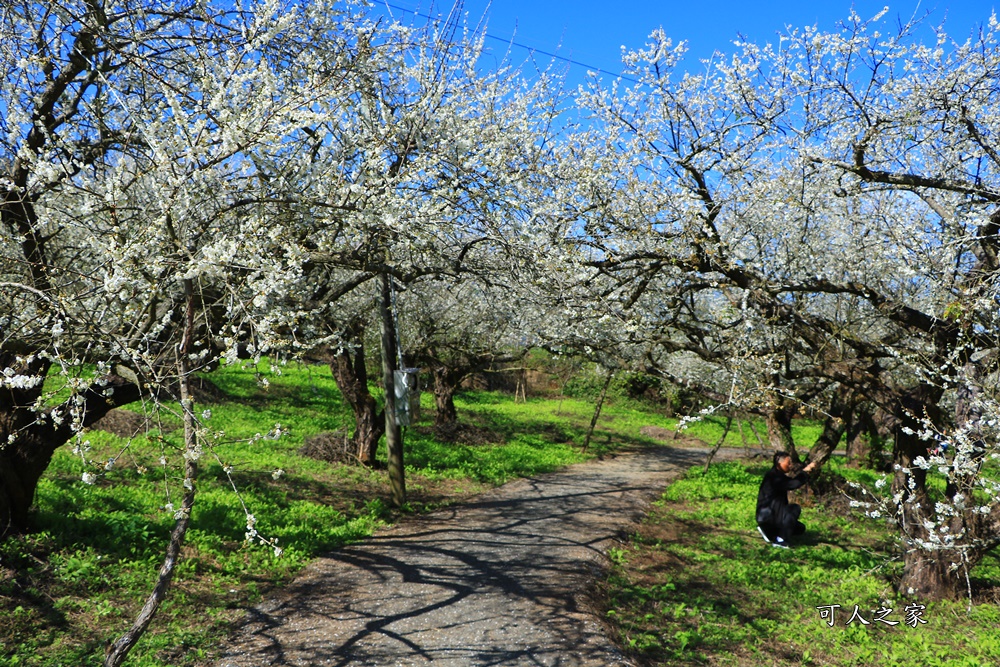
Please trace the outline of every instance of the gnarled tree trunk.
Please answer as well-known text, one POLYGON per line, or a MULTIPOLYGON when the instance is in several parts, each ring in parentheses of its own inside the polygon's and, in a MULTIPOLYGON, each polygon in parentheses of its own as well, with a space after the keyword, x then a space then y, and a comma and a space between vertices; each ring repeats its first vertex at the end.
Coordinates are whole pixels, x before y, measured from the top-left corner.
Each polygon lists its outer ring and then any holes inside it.
POLYGON ((820 465, 824 464, 829 458, 838 445, 847 428, 847 423, 853 413, 855 402, 847 388, 839 386, 831 397, 828 407, 823 429, 810 450, 808 457, 808 462, 816 462, 820 465))
POLYGON ((357 457, 362 464, 371 467, 375 466, 377 445, 385 430, 384 410, 379 410, 376 400, 369 391, 363 340, 363 329, 359 324, 349 330, 349 339, 354 343, 352 348, 342 348, 335 353, 330 364, 331 372, 344 398, 351 407, 355 418, 355 429, 352 439, 357 457))
MULTIPOLYGON (((28 513, 33 501, 35 490, 42 474, 47 467, 55 448, 37 437, 32 437, 22 433, 16 442, 0 450, 0 536, 25 530, 28 524, 28 513)), ((3 415, 0 419, 0 439, 16 429, 10 429, 9 423, 11 415, 3 415)))
MULTIPOLYGON (((978 401, 983 373, 982 359, 975 361, 969 359, 963 370, 965 381, 958 387, 954 412, 956 432, 964 432, 964 438, 952 442, 954 451, 943 455, 953 457, 951 462, 962 470, 950 472, 944 494, 951 507, 951 515, 935 517, 947 531, 933 536, 922 523, 916 526, 921 509, 930 507, 932 499, 918 495, 919 507, 910 508, 910 535, 931 543, 940 543, 942 535, 957 536, 954 546, 945 543, 943 548, 931 550, 915 549, 905 557, 901 588, 904 593, 913 594, 929 599, 954 598, 964 593, 970 594, 968 574, 987 552, 1000 543, 1000 507, 995 507, 986 516, 979 512, 973 499, 978 487, 979 473, 985 460, 984 434, 981 428, 981 414, 978 401)), ((925 452, 927 443, 923 441, 915 442, 918 436, 904 434, 903 447, 897 433, 897 447, 914 453, 925 452)), ((909 427, 915 430, 915 422, 909 427)))
POLYGON ((460 372, 439 365, 432 368, 432 374, 434 382, 434 393, 436 410, 435 425, 440 426, 455 423, 457 419, 457 412, 454 402, 454 395, 463 376, 460 372))
MULTIPOLYGON (((35 412, 32 407, 44 388, 40 385, 27 389, 15 389, 8 387, 0 388, 0 537, 26 529, 38 482, 48 466, 55 451, 71 439, 75 433, 70 411, 79 407, 70 400, 58 406, 35 412)), ((83 392, 84 408, 80 422, 80 427, 88 427, 113 409, 139 399, 139 389, 136 385, 116 375, 101 378, 101 385, 95 384, 83 392)), ((24 375, 44 377, 48 369, 48 362, 37 362, 30 367, 19 368, 24 375)), ((18 366, 12 354, 0 353, 0 368, 14 368, 18 366)))
MULTIPOLYGON (((902 394, 892 410, 894 421, 893 433, 894 443, 893 453, 894 469, 892 489, 894 494, 901 494, 901 501, 897 509, 897 521, 904 539, 903 570, 899 587, 902 593, 927 600, 952 599, 959 597, 965 588, 965 572, 962 554, 954 549, 931 549, 918 545, 935 543, 930 531, 936 529, 927 522, 933 518, 933 502, 927 490, 927 471, 913 464, 918 456, 927 456, 928 442, 919 438, 919 433, 924 427, 920 420, 925 417, 937 422, 937 407, 941 394, 940 388, 922 386, 902 394)), ((964 519, 957 515, 950 524, 950 530, 960 530, 964 519)))

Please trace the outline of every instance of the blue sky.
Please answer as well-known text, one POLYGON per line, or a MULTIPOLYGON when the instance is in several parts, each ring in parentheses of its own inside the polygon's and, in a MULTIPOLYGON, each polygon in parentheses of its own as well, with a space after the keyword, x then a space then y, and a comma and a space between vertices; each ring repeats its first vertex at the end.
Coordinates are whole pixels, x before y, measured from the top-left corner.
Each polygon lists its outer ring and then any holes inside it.
MULTIPOLYGON (((963 40, 978 26, 985 23, 1000 0, 907 0, 903 2, 860 0, 839 2, 835 0, 774 0, 770 2, 725 0, 702 2, 694 0, 494 0, 465 0, 465 10, 473 21, 487 14, 489 34, 617 74, 620 70, 620 46, 635 49, 643 46, 647 35, 660 25, 674 41, 687 40, 690 48, 684 69, 699 69, 698 61, 717 51, 732 52, 732 41, 739 33, 756 42, 774 41, 787 23, 795 26, 816 25, 825 30, 835 30, 838 21, 846 19, 853 4, 859 15, 868 19, 889 5, 888 17, 907 20, 915 14, 922 15, 929 12, 928 27, 944 21, 948 33, 963 40)), ((448 10, 451 0, 371 0, 384 11, 387 3, 395 15, 411 20, 413 15, 401 14, 399 8, 437 15, 448 10)), ((586 70, 583 66, 571 65, 571 78, 583 77, 586 70)), ((512 53, 515 58, 527 57, 527 51, 516 47, 512 53)), ((503 51, 504 43, 490 39, 489 47, 503 51)))

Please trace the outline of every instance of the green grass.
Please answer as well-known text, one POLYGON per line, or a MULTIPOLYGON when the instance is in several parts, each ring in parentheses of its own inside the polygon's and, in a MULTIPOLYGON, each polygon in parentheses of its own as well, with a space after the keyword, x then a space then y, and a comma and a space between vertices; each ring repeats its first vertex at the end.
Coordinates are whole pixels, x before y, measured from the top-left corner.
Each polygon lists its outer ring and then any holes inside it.
MULTIPOLYGON (((287 365, 276 377, 266 366, 260 369, 271 381, 266 389, 258 383, 258 368, 224 367, 209 377, 223 395, 197 405, 196 411, 212 410, 205 423, 212 443, 199 460, 198 494, 182 557, 170 593, 150 630, 131 653, 128 664, 137 667, 180 667, 197 664, 217 646, 246 608, 271 589, 289 581, 316 555, 371 534, 379 526, 400 516, 390 505, 386 472, 313 460, 298 453, 306 436, 353 427, 353 419, 326 367, 287 365), (257 520, 256 529, 284 549, 279 559, 272 549, 245 543, 247 519, 242 503, 257 520), (279 423, 283 433, 279 439, 255 438, 270 431, 279 423)), ((101 431, 84 432, 78 444, 87 446, 86 459, 72 453, 73 442, 58 451, 37 490, 33 533, 0 543, 0 665, 100 665, 105 645, 126 629, 152 587, 174 519, 167 502, 179 505, 182 490, 178 473, 183 451, 179 418, 164 414, 164 431, 126 441, 101 431), (84 472, 98 475, 95 485, 82 482, 84 472), (117 459, 110 472, 103 467, 109 458, 117 459)), ((406 430, 409 511, 420 511, 451 502, 516 477, 543 473, 586 458, 578 448, 592 408, 581 402, 555 426, 545 426, 550 410, 544 401, 518 405, 508 395, 467 393, 457 397, 461 420, 490 435, 489 443, 469 444, 440 440, 431 427, 433 399, 424 394, 424 421, 406 430)))
MULTIPOLYGON (((221 396, 198 404, 196 411, 212 410, 205 423, 212 445, 199 460, 198 494, 192 524, 170 594, 151 629, 128 658, 133 667, 192 667, 206 662, 250 604, 290 580, 318 554, 366 536, 401 513, 390 508, 386 472, 313 460, 298 453, 305 439, 315 433, 353 429, 353 418, 325 367, 287 365, 275 376, 267 364, 261 368, 225 367, 210 376, 221 396), (243 504, 257 519, 257 529, 284 549, 279 559, 270 548, 245 543, 246 519, 243 504), (278 425, 283 432, 279 439, 256 438, 278 425), (257 383, 260 372, 271 380, 266 388, 257 383), (241 495, 230 489, 230 476, 241 495)), ((58 451, 35 496, 34 533, 0 543, 0 665, 100 665, 105 644, 125 630, 151 589, 174 518, 166 503, 178 503, 182 490, 177 473, 183 449, 179 418, 165 413, 162 428, 129 442, 97 430, 83 434, 88 461, 71 453, 72 443, 58 451), (95 485, 82 482, 84 472, 99 476, 95 485), (117 459, 109 472, 103 466, 111 457, 117 459)), ((612 593, 626 643, 642 654, 687 660, 745 643, 752 655, 771 657, 766 646, 776 641, 799 645, 803 636, 824 633, 810 604, 849 604, 888 589, 884 569, 867 575, 886 561, 884 544, 867 533, 861 550, 820 544, 813 552, 822 559, 796 566, 797 551, 785 554, 756 545, 746 523, 760 468, 733 479, 715 479, 715 467, 705 480, 693 474, 668 492, 679 496, 656 510, 669 525, 681 528, 685 539, 637 541, 614 553, 623 566, 641 561, 640 548, 677 549, 668 556, 685 564, 685 573, 650 584, 627 570, 615 570, 626 592, 612 593), (725 574, 734 578, 722 588, 730 598, 719 598, 708 583, 725 574), (847 586, 856 579, 865 583, 834 590, 823 588, 827 580, 847 586), (792 620, 783 615, 789 599, 798 600, 792 620)), ((433 396, 423 394, 423 419, 405 431, 409 511, 422 511, 453 502, 513 478, 540 474, 609 451, 657 444, 678 422, 637 401, 613 399, 605 404, 587 454, 580 451, 593 414, 593 401, 570 398, 532 398, 523 403, 498 392, 462 392, 455 398, 463 428, 450 436, 432 428, 433 396)), ((832 544, 856 530, 854 519, 811 508, 805 521, 825 529, 832 544)), ((722 433, 724 419, 715 415, 691 425, 677 445, 693 437, 712 445, 722 433)), ((803 420, 792 431, 799 445, 810 445, 820 426, 803 420)), ((735 426, 725 444, 744 446, 735 426)), ((745 425, 749 445, 757 450, 757 440, 745 425)), ((977 608, 982 624, 988 611, 977 608)))
MULTIPOLYGON (((753 520, 757 488, 767 464, 715 463, 707 473, 696 467, 669 488, 637 535, 612 553, 615 563, 605 584, 606 613, 619 632, 622 644, 645 665, 886 665, 963 666, 1000 664, 1000 636, 996 631, 1000 616, 995 603, 1000 579, 1000 561, 993 556, 974 571, 980 595, 969 614, 966 601, 927 603, 922 615, 927 624, 907 625, 905 607, 923 602, 896 596, 892 583, 900 569, 890 535, 884 525, 850 514, 840 496, 800 497, 808 533, 790 550, 770 548, 758 535, 753 520), (884 618, 898 625, 847 623, 857 604, 867 621, 873 621, 872 609, 893 609, 884 618), (840 604, 831 628, 817 607, 840 604)), ((834 461, 827 468, 846 476, 872 477, 870 472, 847 470, 834 461)))
MULTIPOLYGON (((755 417, 741 420, 739 425, 734 418, 723 444, 728 447, 749 447, 755 449, 763 448, 770 449, 766 425, 762 418, 755 417)), ((711 414, 691 423, 684 428, 683 434, 711 445, 716 444, 725 431, 726 417, 721 414, 711 414)), ((791 428, 793 440, 797 447, 811 446, 822 432, 823 428, 822 423, 804 419, 794 419, 791 428)), ((677 420, 668 420, 676 427, 677 420)))

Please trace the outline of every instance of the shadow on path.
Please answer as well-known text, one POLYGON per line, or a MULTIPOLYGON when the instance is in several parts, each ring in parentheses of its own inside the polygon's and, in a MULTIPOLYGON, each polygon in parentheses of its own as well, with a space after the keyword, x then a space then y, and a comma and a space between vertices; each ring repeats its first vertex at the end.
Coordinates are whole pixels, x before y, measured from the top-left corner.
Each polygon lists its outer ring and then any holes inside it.
POLYGON ((597 619, 587 609, 587 594, 602 566, 604 550, 644 514, 645 507, 681 469, 704 460, 705 451, 662 447, 569 467, 559 472, 507 484, 465 504, 413 519, 315 561, 281 596, 255 609, 216 667, 271 665, 452 665, 456 667, 519 666, 599 667, 630 664, 611 643, 597 619))

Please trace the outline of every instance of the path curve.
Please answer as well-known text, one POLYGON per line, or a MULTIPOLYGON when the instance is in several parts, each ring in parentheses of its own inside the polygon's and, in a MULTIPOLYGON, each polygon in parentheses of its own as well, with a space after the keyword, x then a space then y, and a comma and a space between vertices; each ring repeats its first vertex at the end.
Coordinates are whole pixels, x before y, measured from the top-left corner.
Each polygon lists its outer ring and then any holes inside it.
MULTIPOLYGON (((632 664, 615 648, 598 619, 587 608, 587 594, 605 563, 605 550, 623 536, 670 480, 690 465, 703 463, 708 450, 664 446, 571 466, 554 473, 511 482, 463 504, 402 522, 360 543, 344 547, 311 563, 294 583, 254 610, 216 667, 258 667, 262 665, 400 667, 433 664, 440 667, 603 667, 632 664)), ((742 450, 722 451, 715 458, 730 458, 742 450)))

